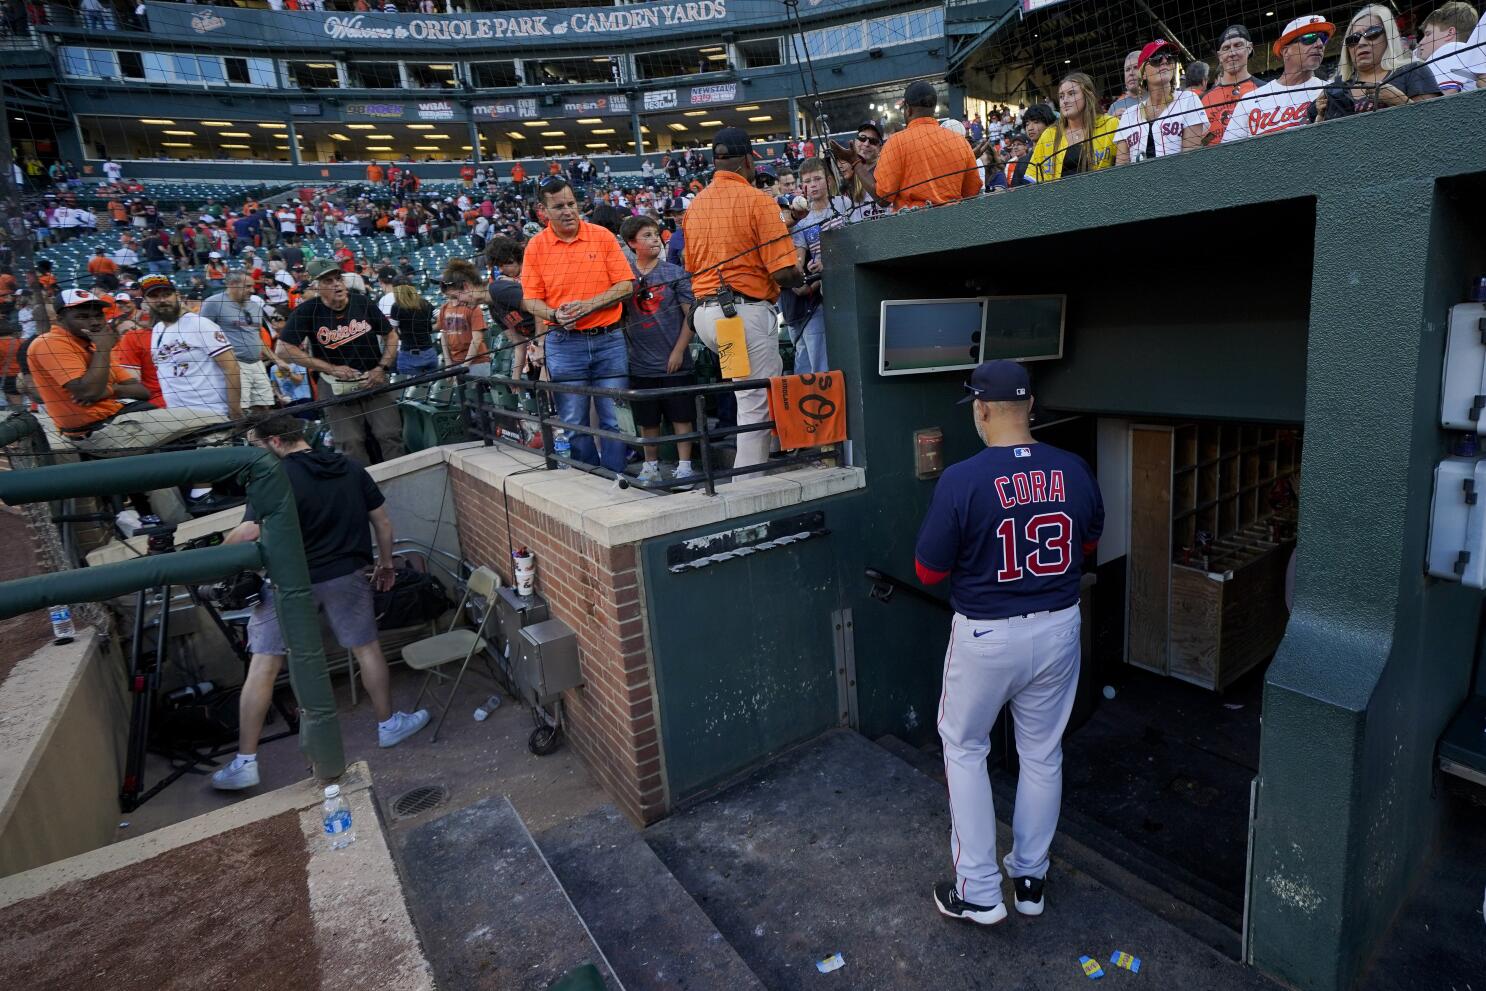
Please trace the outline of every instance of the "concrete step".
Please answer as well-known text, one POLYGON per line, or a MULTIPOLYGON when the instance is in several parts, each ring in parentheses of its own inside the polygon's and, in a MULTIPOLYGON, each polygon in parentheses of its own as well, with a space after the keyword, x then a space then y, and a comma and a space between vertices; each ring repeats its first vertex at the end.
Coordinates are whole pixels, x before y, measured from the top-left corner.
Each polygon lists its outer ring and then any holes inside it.
POLYGON ((850 731, 832 731, 796 749, 713 797, 648 828, 644 838, 763 983, 775 991, 819 986, 814 962, 840 951, 846 967, 834 980, 849 988, 940 989, 996 988, 1083 989, 1089 984, 1078 961, 1083 954, 1106 961, 1116 949, 1144 958, 1139 979, 1153 987, 1215 990, 1272 988, 1262 976, 1222 955, 1066 862, 1055 859, 1047 886, 1047 913, 1036 919, 1012 913, 1008 921, 989 929, 945 919, 933 908, 932 884, 953 876, 948 849, 949 819, 944 788, 874 743, 850 731))
MULTIPOLYGON (((1117 890, 1147 910, 1235 960, 1240 956, 1241 913, 1217 898, 1210 885, 1158 855, 1131 844, 1118 834, 1081 814, 1065 801, 1051 854, 1082 871, 1100 883, 1117 890)), ((941 757, 913 746, 890 734, 874 741, 943 787, 946 781, 941 757)), ((1014 806, 1015 777, 997 770, 991 777, 1003 850, 1009 842, 1008 813, 1014 806)))
POLYGON ((400 855, 410 907, 439 987, 464 991, 543 991, 564 974, 583 963, 595 963, 610 990, 623 988, 516 811, 505 797, 496 797, 474 804, 419 826, 408 834, 400 855))
POLYGON ((700 908, 645 842, 641 833, 615 807, 607 806, 539 834, 537 843, 614 970, 629 991, 718 991, 764 991, 761 983, 700 908))

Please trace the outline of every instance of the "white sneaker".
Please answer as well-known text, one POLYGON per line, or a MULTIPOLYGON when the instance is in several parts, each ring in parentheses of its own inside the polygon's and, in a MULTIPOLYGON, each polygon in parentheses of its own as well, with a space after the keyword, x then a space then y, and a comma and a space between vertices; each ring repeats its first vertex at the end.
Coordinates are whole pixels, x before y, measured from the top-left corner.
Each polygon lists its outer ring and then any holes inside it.
POLYGON ((427 709, 421 709, 413 713, 395 712, 392 718, 393 725, 389 728, 378 726, 379 747, 390 748, 418 732, 426 726, 430 718, 427 709))
POLYGON ((662 479, 662 475, 658 465, 646 463, 636 477, 637 481, 646 482, 657 482, 662 479))
POLYGON ((232 762, 212 774, 211 781, 213 787, 220 790, 232 791, 250 788, 258 785, 260 781, 257 761, 244 762, 235 757, 232 762))

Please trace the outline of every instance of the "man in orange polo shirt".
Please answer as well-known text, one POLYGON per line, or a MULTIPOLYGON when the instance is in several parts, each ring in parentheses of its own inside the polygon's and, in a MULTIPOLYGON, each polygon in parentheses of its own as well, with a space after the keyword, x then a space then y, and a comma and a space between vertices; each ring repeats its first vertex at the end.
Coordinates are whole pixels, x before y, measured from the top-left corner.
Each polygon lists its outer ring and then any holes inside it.
MULTIPOLYGON (((749 138, 741 128, 719 129, 712 144, 715 172, 711 185, 698 193, 685 214, 683 229, 685 269, 691 273, 696 302, 691 316, 696 333, 710 350, 718 351, 716 323, 725 316, 725 301, 718 297, 725 284, 735 299, 730 305, 743 320, 751 378, 769 378, 783 374, 778 342, 778 311, 776 305, 781 286, 790 288, 804 284, 804 274, 798 264, 794 243, 782 221, 778 205, 769 194, 752 186, 754 169, 749 138)), ((737 435, 735 468, 756 464, 768 460, 769 432, 755 431, 737 435)), ((738 427, 768 420, 767 389, 741 391, 736 394, 738 427)))
POLYGON ((881 201, 890 203, 895 210, 931 205, 941 205, 979 194, 983 186, 980 170, 970 146, 963 136, 940 126, 936 116, 937 94, 932 84, 921 80, 908 84, 904 99, 904 111, 908 126, 886 141, 874 170, 858 164, 855 170, 865 186, 881 201))
MULTIPOLYGON (((627 349, 622 326, 622 301, 631 294, 633 274, 614 234, 582 219, 573 189, 565 179, 556 176, 542 181, 538 195, 550 225, 526 244, 522 274, 523 308, 534 316, 545 335, 545 361, 551 380, 597 387, 623 389, 628 385, 627 349)), ((605 438, 596 450, 592 436, 571 434, 572 458, 622 474, 625 465, 626 445, 605 438)), ((558 418, 569 424, 587 424, 590 397, 558 392, 557 397, 558 418)), ((601 429, 618 430, 617 413, 612 399, 594 399, 601 429)))
MULTIPOLYGON (((53 423, 76 449, 98 456, 133 454, 158 449, 190 431, 223 420, 211 412, 189 408, 159 409, 150 404, 150 391, 137 380, 127 377, 113 356, 118 335, 105 316, 106 301, 86 290, 64 290, 55 326, 32 341, 26 355, 31 381, 53 423)), ((162 490, 150 493, 151 508, 167 522, 181 522, 190 518, 177 490, 162 490)))

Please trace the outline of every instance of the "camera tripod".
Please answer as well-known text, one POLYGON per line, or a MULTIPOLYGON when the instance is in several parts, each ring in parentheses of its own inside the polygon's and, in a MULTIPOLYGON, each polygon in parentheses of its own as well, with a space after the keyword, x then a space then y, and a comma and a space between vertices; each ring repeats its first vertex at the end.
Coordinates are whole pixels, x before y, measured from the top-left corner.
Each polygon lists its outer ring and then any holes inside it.
MULTIPOLYGON (((171 745, 151 738, 152 715, 168 654, 172 586, 168 584, 140 590, 137 594, 127 684, 133 697, 124 772, 119 798, 122 812, 133 811, 187 773, 204 774, 219 764, 218 758, 235 751, 236 743, 216 747, 171 745), (146 757, 151 752, 170 759, 173 770, 146 790, 144 784, 146 757), (159 595, 158 613, 153 622, 145 622, 150 601, 153 595, 159 595), (154 642, 146 644, 146 635, 152 630, 154 642)), ((224 619, 215 604, 203 597, 194 586, 185 586, 191 601, 208 615, 246 669, 250 659, 244 636, 224 619)), ((176 525, 158 524, 140 529, 135 534, 147 537, 147 555, 173 553, 176 525)), ((286 729, 261 741, 270 742, 298 733, 298 715, 284 704, 275 690, 272 707, 285 719, 286 729)), ((218 534, 188 542, 184 549, 206 546, 221 542, 218 534)))

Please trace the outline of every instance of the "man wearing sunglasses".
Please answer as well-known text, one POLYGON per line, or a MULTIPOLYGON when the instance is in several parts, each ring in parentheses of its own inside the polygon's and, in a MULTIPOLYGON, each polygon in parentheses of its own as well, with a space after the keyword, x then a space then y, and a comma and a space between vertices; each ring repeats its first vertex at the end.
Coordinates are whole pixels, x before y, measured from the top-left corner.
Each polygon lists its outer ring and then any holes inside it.
POLYGON ((1335 33, 1335 26, 1319 15, 1308 15, 1291 21, 1273 45, 1274 54, 1282 59, 1284 68, 1279 77, 1251 93, 1236 105, 1223 135, 1223 144, 1251 137, 1276 133, 1309 123, 1311 106, 1324 83, 1315 73, 1323 59, 1327 43, 1335 33))

